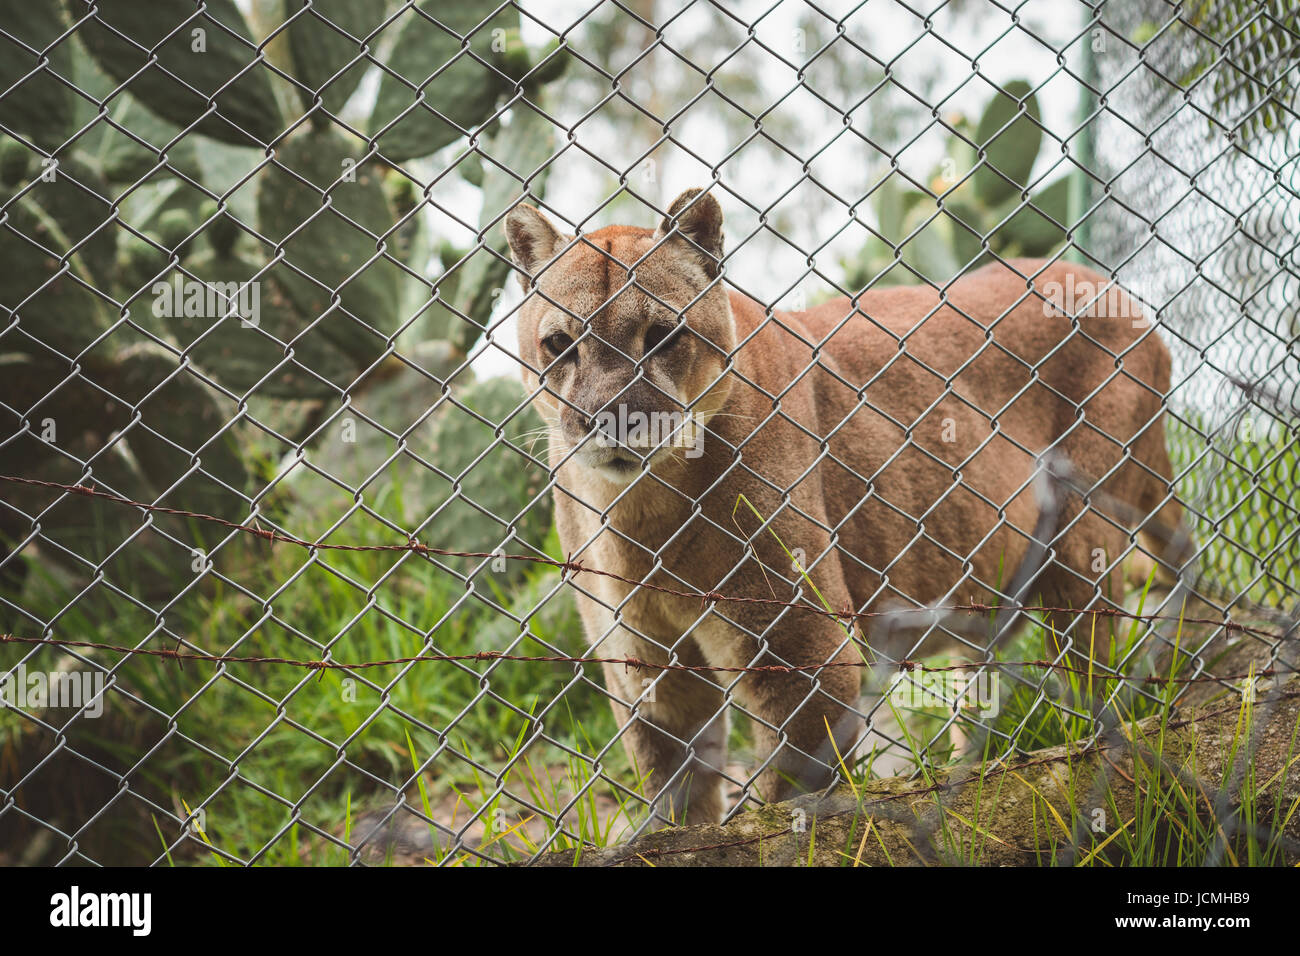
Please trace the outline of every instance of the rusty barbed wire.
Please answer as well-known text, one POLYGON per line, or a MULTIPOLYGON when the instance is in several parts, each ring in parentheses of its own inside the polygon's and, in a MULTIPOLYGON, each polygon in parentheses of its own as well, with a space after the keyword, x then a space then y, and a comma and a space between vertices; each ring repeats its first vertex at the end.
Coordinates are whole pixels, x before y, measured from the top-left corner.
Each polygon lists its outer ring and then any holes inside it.
MULTIPOLYGON (((1002 603, 969 602, 930 607, 902 608, 872 611, 834 611, 814 604, 770 598, 730 595, 717 591, 687 591, 626 576, 605 569, 590 567, 580 561, 555 559, 548 556, 466 551, 442 548, 413 541, 402 544, 379 544, 369 545, 314 542, 281 532, 255 527, 212 515, 137 501, 91 487, 0 474, 0 481, 39 487, 107 500, 114 503, 175 517, 204 521, 276 544, 285 544, 306 549, 348 552, 403 552, 450 557, 512 560, 550 566, 574 575, 585 573, 606 577, 641 588, 677 597, 701 601, 702 607, 718 603, 756 604, 811 612, 846 623, 923 612, 985 613, 1022 612, 1073 615, 1208 625, 1258 637, 1285 639, 1285 633, 1219 619, 1157 613, 1144 614, 1114 607, 1074 608, 1018 602, 1002 603)), ((816 670, 828 666, 824 664, 799 669, 816 670)))
POLYGON ((529 663, 609 664, 635 670, 679 671, 696 673, 781 674, 812 673, 838 668, 894 668, 900 673, 920 672, 935 673, 1017 667, 1047 669, 1076 674, 1094 679, 1155 685, 1207 683, 1220 683, 1273 677, 1294 672, 1288 669, 1269 667, 1251 673, 1187 677, 1131 676, 1098 671, 1046 659, 1007 661, 991 660, 945 665, 931 665, 917 660, 885 661, 833 661, 812 665, 787 665, 779 664, 740 666, 700 665, 648 661, 634 657, 602 657, 555 655, 520 655, 489 651, 461 654, 426 654, 358 662, 298 659, 279 657, 205 654, 164 648, 144 648, 81 640, 23 636, 5 633, 0 635, 0 643, 100 650, 129 655, 217 664, 264 664, 290 666, 310 670, 339 670, 352 671, 416 663, 442 662, 501 661, 529 663))

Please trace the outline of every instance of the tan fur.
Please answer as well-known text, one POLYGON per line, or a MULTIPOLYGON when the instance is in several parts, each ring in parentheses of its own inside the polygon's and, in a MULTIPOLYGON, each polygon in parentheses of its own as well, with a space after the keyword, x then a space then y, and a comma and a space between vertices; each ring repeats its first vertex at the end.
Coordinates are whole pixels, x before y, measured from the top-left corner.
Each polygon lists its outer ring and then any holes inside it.
MULTIPOLYGON (((1026 261, 987 266, 953 283, 942 306, 936 289, 887 287, 797 313, 766 314, 756 302, 714 280, 721 252, 721 211, 713 197, 692 190, 679 198, 658 230, 611 226, 577 240, 560 234, 534 209, 521 205, 506 221, 516 265, 537 284, 521 308, 519 334, 525 381, 550 426, 558 529, 564 548, 587 564, 639 581, 730 596, 818 602, 782 548, 801 549, 812 582, 835 610, 986 600, 1015 573, 1039 514, 1031 484, 1037 454, 1054 445, 1117 500, 1178 523, 1160 417, 1171 371, 1167 351, 1153 331, 1107 313, 1105 298, 1073 329, 1072 320, 1027 291, 1026 274, 1040 291, 1052 282, 1105 280, 1080 265, 1026 261), (592 415, 621 403, 648 411, 694 410, 708 423, 700 458, 662 451, 622 474, 607 463, 616 452, 591 442, 592 415), (653 323, 674 323, 686 306, 687 336, 665 353, 643 360, 643 339, 653 323), (558 331, 577 343, 577 357, 554 361, 542 344, 558 331)), ((722 811, 728 693, 753 716, 758 746, 777 754, 757 783, 769 801, 827 782, 828 723, 842 752, 854 742, 861 725, 843 705, 856 702, 860 668, 840 667, 809 675, 663 673, 650 689, 642 682, 655 673, 606 667, 606 680, 628 749, 665 804, 659 812, 690 821, 716 820, 722 811)), ((602 655, 727 666, 781 662, 803 666, 860 659, 840 626, 824 615, 760 604, 677 598, 598 575, 578 578, 586 634, 602 655)), ((1039 583, 1047 600, 1079 608, 1122 586, 1117 570, 1103 578, 1092 570, 1095 548, 1114 562, 1130 545, 1129 529, 1075 502, 1064 518, 1076 522, 1057 544, 1058 563, 1039 583)), ((900 656, 918 649, 905 645, 875 649, 900 656)))

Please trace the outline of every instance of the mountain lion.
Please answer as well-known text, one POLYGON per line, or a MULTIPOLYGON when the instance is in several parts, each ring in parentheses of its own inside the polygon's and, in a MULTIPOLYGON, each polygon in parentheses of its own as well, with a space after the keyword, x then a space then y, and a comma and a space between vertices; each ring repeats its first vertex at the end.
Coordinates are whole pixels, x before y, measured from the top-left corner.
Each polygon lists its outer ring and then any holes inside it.
MULTIPOLYGON (((649 782, 660 818, 712 822, 723 814, 728 702, 734 700, 748 712, 765 762, 755 784, 762 799, 776 800, 827 784, 838 753, 848 755, 864 724, 854 711, 862 668, 842 665, 863 660, 843 622, 825 613, 991 600, 1024 560, 1040 511, 1033 488, 1037 456, 1054 447, 1110 497, 1170 528, 1180 521, 1161 419, 1170 380, 1169 352, 1125 296, 1100 298, 1077 322, 1041 291, 1107 279, 1077 264, 1024 260, 985 266, 946 287, 883 287, 798 312, 773 312, 721 282, 722 211, 714 196, 691 189, 676 199, 656 230, 613 225, 577 238, 562 234, 534 207, 520 204, 506 218, 506 234, 527 295, 519 311, 519 350, 525 382, 548 426, 559 539, 575 560, 652 587, 579 572, 575 579, 586 635, 599 655, 729 669, 776 663, 810 668, 800 672, 664 671, 605 665, 606 686, 629 753, 649 782)), ((1118 566, 1136 531, 1075 496, 1064 507, 1052 562, 1035 581, 1035 590, 1054 606, 1084 608, 1120 589, 1118 566)), ((895 656, 917 651, 910 637, 901 646, 871 648, 895 656)))

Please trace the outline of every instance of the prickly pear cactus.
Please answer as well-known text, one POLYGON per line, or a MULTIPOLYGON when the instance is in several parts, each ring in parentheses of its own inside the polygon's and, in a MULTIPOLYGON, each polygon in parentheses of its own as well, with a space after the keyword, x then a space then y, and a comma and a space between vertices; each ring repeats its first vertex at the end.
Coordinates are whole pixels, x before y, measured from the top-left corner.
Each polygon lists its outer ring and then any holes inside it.
POLYGON ((1072 173, 1043 186, 1033 184, 1033 170, 1043 139, 1038 103, 1028 82, 1014 79, 988 103, 974 129, 964 117, 956 117, 944 160, 926 184, 937 200, 921 192, 900 187, 891 174, 872 194, 879 229, 890 241, 870 237, 856 259, 845 264, 849 286, 861 288, 872 282, 888 284, 917 282, 917 277, 942 286, 962 271, 999 257, 1048 256, 1065 241, 1070 226, 1072 173))
MULTIPOLYGON (((8 222, 0 230, 0 253, 6 265, 0 271, 0 320, 6 325, 17 318, 18 327, 35 339, 71 358, 79 354, 112 327, 113 319, 103 301, 95 292, 95 280, 79 256, 70 256, 65 267, 59 260, 73 246, 56 219, 35 202, 25 196, 7 205, 8 222)), ((14 333, 12 349, 23 341, 14 333)), ((23 350, 34 348, 29 339, 23 350)))
POLYGON ((269 398, 336 398, 356 377, 356 361, 316 326, 300 315, 278 285, 258 280, 265 264, 228 252, 224 255, 214 250, 197 254, 185 262, 184 273, 171 270, 148 302, 149 313, 140 320, 187 351, 195 363, 226 387, 237 393, 254 393, 269 398))
MULTIPOLYGON (((519 34, 519 12, 494 0, 430 0, 385 26, 387 5, 366 0, 205 0, 90 5, 83 0, 30 4, 0 2, 0 228, 0 401, 34 421, 23 436, 0 446, 0 471, 69 482, 86 477, 77 462, 94 462, 91 478, 130 497, 240 519, 260 457, 284 449, 242 423, 251 413, 327 453, 314 422, 340 400, 366 406, 374 422, 396 408, 403 412, 374 436, 378 452, 423 416, 429 432, 409 437, 440 447, 438 467, 464 474, 460 492, 493 513, 518 518, 520 534, 539 544, 550 526, 549 499, 525 508, 545 475, 503 446, 476 463, 463 455, 492 444, 493 430, 453 407, 425 416, 449 384, 499 423, 523 403, 513 382, 473 385, 467 359, 508 277, 499 218, 519 196, 519 172, 539 194, 554 143, 549 119, 506 98, 522 88, 534 105, 568 60, 557 43, 531 50, 519 34), (477 128, 490 163, 465 159, 459 174, 484 193, 480 251, 458 253, 448 274, 447 239, 432 231, 427 186, 389 164, 430 154, 477 128), (357 90, 378 90, 367 128, 380 149, 332 120, 357 90), (371 58, 382 42, 393 77, 380 72, 371 58), (46 439, 35 428, 47 417, 53 430, 46 439), (256 14, 256 34, 240 10, 256 14)), ((142 523, 132 510, 83 499, 41 516, 56 558, 75 570, 114 552, 142 523)), ((137 537, 116 567, 124 577, 164 588, 177 562, 153 534, 137 537)), ((495 547, 506 530, 462 499, 451 501, 443 520, 447 534, 495 547)), ((421 505, 446 500, 453 490, 421 465, 402 476, 421 505)), ((526 408, 504 427, 512 437, 541 425, 526 408)), ((21 491, 24 512, 41 514, 49 497, 21 491)), ((376 468, 351 448, 360 483, 376 468)), ((31 530, 0 519, 0 531, 12 539, 31 530)))
POLYGON ((155 283, 162 280, 168 272, 170 258, 163 246, 161 237, 155 232, 146 232, 139 235, 130 235, 120 240, 117 250, 118 288, 127 302, 138 297, 143 305, 147 305, 146 295, 150 294, 155 283))
POLYGON ((33 176, 27 197, 42 207, 58 225, 67 241, 78 248, 78 256, 99 289, 110 288, 114 279, 116 244, 115 226, 111 224, 113 212, 110 200, 113 193, 107 181, 96 168, 79 156, 59 154, 52 163, 36 163, 32 165, 33 176))
POLYGON ((397 291, 405 278, 400 268, 378 251, 396 220, 381 183, 379 162, 365 157, 365 144, 326 130, 309 130, 293 138, 277 151, 277 167, 267 170, 267 179, 260 184, 258 210, 260 229, 269 240, 284 246, 285 262, 277 265, 270 277, 303 316, 324 318, 318 323, 325 336, 363 368, 384 351, 385 338, 397 328, 397 291))
POLYGON ((975 142, 985 150, 986 162, 974 170, 973 187, 986 206, 994 206, 1010 198, 1029 184, 1031 172, 1040 149, 1043 134, 1040 111, 1030 84, 1023 80, 1013 80, 997 93, 984 110, 975 133, 975 142))
POLYGON ((152 343, 141 343, 118 352, 113 363, 114 395, 140 412, 140 423, 131 427, 126 436, 135 459, 158 493, 168 492, 167 499, 175 507, 200 513, 223 514, 239 504, 237 492, 242 491, 247 475, 235 432, 228 427, 234 404, 221 398, 196 375, 177 371, 176 359, 168 350, 152 343), (174 415, 173 409, 185 409, 185 415, 174 415))
POLYGON ((482 179, 483 206, 479 219, 484 235, 483 246, 456 270, 459 294, 454 299, 458 309, 470 322, 459 318, 452 324, 451 338, 467 353, 487 325, 491 312, 511 272, 509 252, 501 222, 521 196, 521 180, 529 183, 530 194, 522 197, 535 199, 544 189, 556 144, 553 124, 543 115, 525 104, 519 107, 510 126, 497 131, 486 150, 492 161, 486 164, 482 179))
POLYGON ((497 66, 505 49, 506 32, 519 27, 519 16, 508 5, 502 8, 496 0, 426 0, 418 5, 421 13, 408 13, 386 64, 370 126, 379 135, 379 151, 393 163, 432 154, 490 119, 497 100, 514 82, 497 66), (461 41, 468 35, 468 49, 461 41))
POLYGON ((384 4, 361 0, 284 0, 286 18, 298 14, 287 27, 288 46, 298 86, 296 91, 305 109, 311 108, 318 95, 327 111, 337 114, 359 85, 371 63, 361 52, 362 42, 381 26, 388 12, 384 4))
MULTIPOLYGON (((123 3, 101 5, 95 16, 80 20, 76 35, 101 68, 120 82, 129 81, 129 92, 162 117, 187 128, 202 116, 195 128, 201 134, 238 145, 268 144, 286 129, 271 86, 269 69, 258 62, 258 49, 234 0, 207 0, 198 13, 190 0, 153 0, 149 4, 123 3), (208 113, 207 100, 215 95, 216 111, 208 113)), ((80 18, 85 12, 75 0, 68 0, 73 15, 80 18)))
MULTIPOLYGON (((477 382, 454 395, 464 409, 448 404, 440 414, 430 458, 452 481, 446 506, 431 523, 425 542, 454 550, 485 552, 498 549, 510 533, 507 525, 513 523, 518 538, 538 549, 543 545, 552 521, 552 505, 544 459, 544 440, 541 436, 542 420, 529 403, 522 385, 512 379, 498 377, 477 382)), ((523 562, 505 561, 498 573, 513 577, 523 572, 523 562)), ((515 543, 504 549, 511 553, 536 553, 515 543)))
POLYGON ((32 159, 32 153, 19 142, 0 136, 0 186, 11 188, 26 182, 32 159))
MULTIPOLYGON (((88 355, 78 376, 67 377, 67 363, 52 357, 4 351, 10 344, 7 339, 0 346, 0 401, 9 407, 26 409, 30 427, 7 444, 0 461, 5 473, 64 483, 83 482, 137 500, 212 514, 231 514, 247 481, 245 461, 229 423, 233 409, 191 373, 178 371, 174 357, 164 349, 148 343, 128 347, 102 359, 88 355)), ((189 564, 189 552, 151 531, 140 533, 146 518, 138 510, 30 487, 14 486, 5 488, 5 500, 27 515, 40 515, 41 554, 70 572, 84 574, 104 561, 101 570, 115 586, 142 595, 169 594, 178 558, 189 564)), ((31 533, 31 522, 9 510, 0 522, 0 538, 14 542, 31 533)), ((176 534, 182 522, 156 515, 157 524, 176 534)))
POLYGON ((0 100, 0 123, 19 132, 29 134, 41 147, 52 148, 63 142, 72 122, 74 107, 72 90, 55 76, 71 77, 73 70, 73 44, 67 39, 49 49, 49 63, 44 69, 36 70, 41 58, 27 49, 46 50, 65 32, 66 27, 59 8, 53 3, 29 3, 22 0, 0 0, 0 23, 5 29, 0 34, 0 90, 9 90, 0 100), (6 33, 22 42, 14 42, 6 33))

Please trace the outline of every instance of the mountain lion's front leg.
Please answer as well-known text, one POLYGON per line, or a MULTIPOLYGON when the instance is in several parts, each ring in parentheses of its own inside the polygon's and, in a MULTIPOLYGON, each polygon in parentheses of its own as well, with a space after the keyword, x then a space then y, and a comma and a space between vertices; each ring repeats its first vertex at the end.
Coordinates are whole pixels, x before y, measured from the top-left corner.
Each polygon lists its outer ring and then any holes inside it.
MULTIPOLYGON (((643 792, 651 802, 656 823, 717 823, 725 810, 722 773, 726 758, 727 719, 721 690, 708 675, 683 671, 633 670, 617 664, 605 664, 605 682, 625 746, 639 774, 645 779, 643 792)), ((643 660, 667 660, 664 652, 647 645, 639 648, 620 647, 619 656, 634 656, 643 660)), ((679 657, 683 663, 704 663, 692 641, 679 642, 679 657)))
POLYGON ((863 726, 853 708, 859 695, 860 669, 849 665, 816 670, 821 664, 859 660, 858 654, 844 630, 830 617, 809 611, 790 611, 762 636, 770 653, 755 661, 754 656, 760 646, 754 631, 739 626, 715 614, 699 626, 696 636, 710 665, 728 667, 784 663, 815 670, 783 674, 776 672, 746 673, 729 689, 737 701, 753 718, 755 747, 761 760, 771 758, 757 779, 757 796, 765 802, 776 802, 829 785, 839 760, 836 751, 847 760, 863 726))
MULTIPOLYGON (((641 791, 651 805, 656 827, 670 823, 717 823, 724 810, 722 773, 726 758, 727 719, 722 689, 711 673, 629 667, 622 664, 603 664, 605 686, 623 744, 643 784, 641 791)), ((695 641, 689 636, 672 641, 653 638, 616 621, 609 609, 619 598, 608 592, 599 601, 579 590, 578 604, 592 653, 601 657, 667 664, 675 647, 677 663, 696 666, 706 663, 695 641)))

